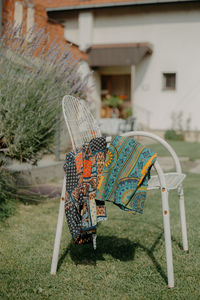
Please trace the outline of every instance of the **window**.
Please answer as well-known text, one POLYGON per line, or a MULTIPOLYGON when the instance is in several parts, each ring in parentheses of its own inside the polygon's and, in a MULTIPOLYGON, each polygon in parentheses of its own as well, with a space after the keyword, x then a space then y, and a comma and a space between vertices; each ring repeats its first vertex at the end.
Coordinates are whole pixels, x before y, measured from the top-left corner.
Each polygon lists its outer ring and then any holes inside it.
POLYGON ((163 73, 163 90, 175 90, 176 88, 176 73, 163 73))

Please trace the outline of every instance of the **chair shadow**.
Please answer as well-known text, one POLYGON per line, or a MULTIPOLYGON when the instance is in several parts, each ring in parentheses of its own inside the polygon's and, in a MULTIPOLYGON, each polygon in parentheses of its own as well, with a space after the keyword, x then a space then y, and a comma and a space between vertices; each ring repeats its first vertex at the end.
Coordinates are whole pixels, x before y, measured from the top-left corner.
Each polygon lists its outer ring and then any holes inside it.
MULTIPOLYGON (((171 239, 172 243, 177 245, 177 246, 180 250, 184 250, 183 247, 182 241, 178 241, 173 235, 171 235, 171 239)), ((161 231, 163 230, 162 227, 163 226, 155 225, 154 223, 154 227, 161 231)), ((188 253, 190 252, 188 251, 187 251, 188 253)), ((164 235, 164 232, 163 233, 164 235)))
POLYGON ((115 236, 98 236, 97 243, 97 249, 94 251, 91 244, 85 245, 75 245, 72 241, 68 246, 60 258, 58 262, 58 266, 57 270, 59 270, 69 251, 69 253, 72 259, 76 265, 80 264, 89 265, 96 265, 97 261, 105 261, 104 255, 106 254, 110 255, 115 259, 122 261, 133 261, 135 256, 136 250, 141 249, 148 255, 155 267, 157 271, 166 283, 168 282, 167 276, 159 263, 153 253, 160 241, 163 236, 163 231, 157 237, 152 246, 148 248, 140 243, 135 243, 131 241, 127 238, 119 238, 115 236))
POLYGON ((176 241, 178 240, 173 236, 171 236, 171 241, 177 245, 179 249, 183 251, 184 250, 183 247, 182 243, 180 241, 176 241))

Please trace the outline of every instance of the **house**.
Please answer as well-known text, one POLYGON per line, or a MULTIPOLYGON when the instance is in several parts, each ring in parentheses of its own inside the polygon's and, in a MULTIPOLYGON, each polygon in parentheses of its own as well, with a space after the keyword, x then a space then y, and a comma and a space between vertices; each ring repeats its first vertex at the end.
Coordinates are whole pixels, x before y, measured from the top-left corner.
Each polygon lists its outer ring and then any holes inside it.
POLYGON ((107 94, 115 96, 124 96, 127 107, 131 107, 136 118, 138 128, 151 130, 161 134, 166 130, 172 128, 194 132, 196 139, 200 128, 200 120, 199 116, 200 108, 200 41, 199 37, 200 27, 200 1, 186 0, 139 0, 135 1, 127 0, 54 0, 36 0, 23 2, 33 2, 36 7, 42 4, 45 9, 46 20, 63 27, 61 35, 86 55, 82 63, 82 72, 86 73, 90 70, 94 70, 91 84, 92 90, 89 94, 95 105, 97 118, 101 118, 102 99, 107 94))

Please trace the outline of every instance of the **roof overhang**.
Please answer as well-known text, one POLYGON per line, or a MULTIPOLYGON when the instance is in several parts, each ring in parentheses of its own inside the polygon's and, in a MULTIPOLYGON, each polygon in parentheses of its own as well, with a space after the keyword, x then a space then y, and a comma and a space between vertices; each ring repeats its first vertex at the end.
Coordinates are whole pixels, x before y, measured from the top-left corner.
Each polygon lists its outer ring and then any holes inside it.
POLYGON ((51 7, 47 7, 46 10, 47 12, 60 11, 80 10, 89 9, 105 8, 114 7, 133 6, 155 4, 161 4, 176 3, 193 2, 197 2, 200 0, 136 0, 132 1, 121 1, 123 2, 117 1, 115 2, 111 1, 108 3, 102 3, 100 0, 99 3, 88 4, 84 4, 80 5, 81 4, 73 5, 61 6, 51 7))
POLYGON ((88 54, 88 62, 91 67, 120 66, 126 66, 135 65, 147 54, 151 54, 153 50, 151 44, 149 43, 133 43, 129 44, 114 44, 98 45, 94 45, 89 49, 88 54))

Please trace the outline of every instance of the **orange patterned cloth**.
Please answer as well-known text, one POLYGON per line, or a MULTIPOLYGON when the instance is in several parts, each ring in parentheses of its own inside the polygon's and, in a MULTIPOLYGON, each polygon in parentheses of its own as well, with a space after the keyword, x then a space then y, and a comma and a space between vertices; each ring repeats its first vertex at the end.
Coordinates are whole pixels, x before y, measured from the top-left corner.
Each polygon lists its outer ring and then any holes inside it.
POLYGON ((90 157, 89 158, 88 160, 84 160, 83 175, 84 179, 85 178, 91 177, 92 167, 92 161, 90 157))
POLYGON ((106 210, 104 201, 95 200, 97 184, 98 184, 102 174, 106 155, 106 141, 104 137, 100 137, 91 140, 89 144, 82 147, 78 153, 71 152, 67 154, 64 168, 66 175, 66 188, 65 211, 68 224, 73 239, 76 244, 90 243, 92 235, 96 233, 97 224, 98 222, 106 219, 106 210))
POLYGON ((76 153, 75 160, 77 174, 81 173, 83 166, 83 153, 81 152, 77 154, 76 153))

